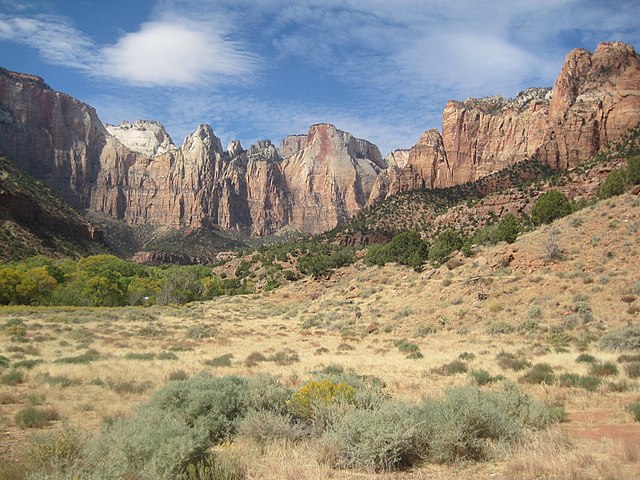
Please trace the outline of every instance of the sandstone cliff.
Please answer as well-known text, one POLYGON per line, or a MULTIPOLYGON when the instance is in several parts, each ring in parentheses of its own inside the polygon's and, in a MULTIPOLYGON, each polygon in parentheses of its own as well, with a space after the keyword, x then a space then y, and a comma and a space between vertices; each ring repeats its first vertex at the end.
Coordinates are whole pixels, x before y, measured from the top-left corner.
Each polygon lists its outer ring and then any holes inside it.
POLYGON ((423 187, 446 187, 477 180, 512 164, 534 156, 555 168, 569 168, 592 156, 629 129, 640 123, 640 58, 632 47, 620 42, 601 43, 594 53, 579 49, 570 52, 552 89, 534 88, 523 91, 510 101, 499 96, 448 102, 443 112, 442 137, 435 131, 426 132, 410 151, 407 164, 401 168, 391 168, 379 177, 370 204, 395 193, 423 187))
POLYGON ((278 149, 267 139, 244 150, 238 141, 232 141, 225 150, 209 125, 200 125, 178 148, 158 122, 140 121, 105 127, 90 106, 49 88, 40 78, 0 69, 0 149, 25 170, 48 184, 79 208, 89 208, 122 219, 131 224, 176 227, 220 227, 264 236, 288 226, 311 234, 331 229, 370 205, 395 193, 414 189, 447 187, 473 181, 534 156, 555 168, 571 167, 601 149, 605 144, 640 122, 640 59, 633 48, 619 42, 599 45, 594 54, 578 49, 569 54, 553 89, 528 89, 510 101, 498 96, 449 102, 444 110, 442 131, 428 130, 410 150, 398 150, 383 158, 375 145, 325 123, 311 126, 307 134, 286 137, 278 149))

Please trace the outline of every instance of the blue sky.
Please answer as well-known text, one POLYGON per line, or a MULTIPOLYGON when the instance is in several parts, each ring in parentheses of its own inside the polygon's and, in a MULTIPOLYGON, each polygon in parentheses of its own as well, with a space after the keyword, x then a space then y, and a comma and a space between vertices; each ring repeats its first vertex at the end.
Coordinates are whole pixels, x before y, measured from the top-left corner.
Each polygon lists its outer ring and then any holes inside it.
POLYGON ((311 123, 327 122, 377 144, 384 155, 391 149, 412 147, 424 130, 441 127, 441 114, 447 100, 498 94, 509 97, 530 86, 552 86, 567 53, 576 46, 593 51, 600 41, 620 40, 640 46, 640 0, 535 0, 531 1, 409 0, 108 0, 0 0, 0 67, 40 75, 49 85, 93 105, 104 123, 114 123, 141 118, 161 121, 178 145, 199 123, 209 123, 224 144, 239 138, 245 147, 265 137, 277 144, 288 134, 305 133, 311 123))

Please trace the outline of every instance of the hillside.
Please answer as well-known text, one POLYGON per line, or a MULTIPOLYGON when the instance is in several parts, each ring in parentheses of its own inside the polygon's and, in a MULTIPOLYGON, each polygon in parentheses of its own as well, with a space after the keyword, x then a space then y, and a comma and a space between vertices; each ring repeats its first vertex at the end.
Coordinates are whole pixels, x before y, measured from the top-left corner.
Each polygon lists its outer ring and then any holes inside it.
POLYGON ((530 432, 506 449, 497 444, 487 460, 474 461, 458 450, 461 460, 443 464, 416 460, 406 472, 371 472, 361 469, 333 469, 325 437, 299 435, 281 424, 258 422, 213 450, 223 465, 240 465, 240 478, 480 479, 597 478, 636 479, 639 463, 640 426, 625 408, 638 399, 639 381, 630 358, 639 353, 633 334, 611 336, 622 329, 638 325, 640 286, 636 259, 640 256, 640 196, 624 194, 595 204, 537 230, 521 235, 514 244, 481 247, 474 258, 459 257, 456 263, 418 273, 404 266, 366 267, 361 261, 337 271, 328 279, 303 279, 267 294, 220 298, 179 307, 108 309, 27 308, 7 307, 0 310, 3 327, 0 355, 24 375, 21 383, 2 386, 3 450, 12 461, 5 463, 5 473, 34 458, 20 455, 30 438, 14 422, 14 417, 33 397, 58 414, 49 426, 55 433, 65 423, 75 431, 97 433, 102 418, 127 418, 135 412, 133 405, 146 399, 169 379, 197 378, 199 372, 257 378, 262 374, 275 375, 284 386, 297 392, 322 371, 340 372, 340 368, 383 380, 388 397, 416 403, 425 395, 441 397, 446 390, 461 385, 491 393, 513 388, 512 381, 531 397, 566 411, 566 422, 539 432, 530 432), (562 253, 553 260, 544 260, 551 240, 562 253), (610 337, 621 350, 608 349, 602 339, 610 337), (18 344, 10 336, 22 336, 18 344))
POLYGON ((0 154, 0 259, 5 261, 22 259, 29 256, 42 255, 53 257, 78 257, 108 251, 103 241, 103 232, 86 221, 81 215, 41 182, 35 180, 20 169, 12 162, 0 154))

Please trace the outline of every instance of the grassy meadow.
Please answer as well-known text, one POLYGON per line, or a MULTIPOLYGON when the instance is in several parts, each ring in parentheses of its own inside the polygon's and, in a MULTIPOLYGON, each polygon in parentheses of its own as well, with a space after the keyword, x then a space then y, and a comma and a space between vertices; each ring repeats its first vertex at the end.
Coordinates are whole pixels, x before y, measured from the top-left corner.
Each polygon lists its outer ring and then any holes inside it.
MULTIPOLYGON (((396 264, 368 267, 361 261, 335 271, 329 279, 304 278, 268 293, 218 297, 181 306, 116 307, 0 307, 0 478, 80 478, 97 445, 108 445, 109 435, 147 412, 168 388, 215 388, 219 377, 238 376, 237 387, 251 397, 262 378, 282 396, 276 412, 250 408, 207 443, 206 454, 216 459, 216 466, 199 464, 183 470, 184 478, 336 479, 367 478, 635 479, 640 466, 640 199, 628 194, 606 200, 522 236, 514 243, 479 248, 474 258, 457 257, 441 267, 418 272, 396 264), (450 403, 487 402, 496 407, 511 405, 506 417, 521 416, 522 405, 512 406, 513 391, 540 409, 554 421, 532 422, 529 417, 511 433, 479 434, 482 427, 464 424, 479 435, 471 448, 462 438, 442 440, 454 425, 437 423, 456 409, 450 403), (327 391, 302 408, 296 402, 310 390, 310 380, 322 382, 327 391), (423 424, 431 427, 429 439, 420 437, 423 424), (367 422, 372 422, 370 432, 356 429, 367 422), (375 376, 375 388, 360 386, 375 376), (208 387, 196 386, 200 380, 214 382, 208 387), (399 428, 392 434, 380 424, 399 428), (378 456, 376 448, 389 454, 378 456)), ((505 419, 496 412, 496 420, 506 429, 505 419)), ((100 478, 110 478, 104 465, 100 478)))

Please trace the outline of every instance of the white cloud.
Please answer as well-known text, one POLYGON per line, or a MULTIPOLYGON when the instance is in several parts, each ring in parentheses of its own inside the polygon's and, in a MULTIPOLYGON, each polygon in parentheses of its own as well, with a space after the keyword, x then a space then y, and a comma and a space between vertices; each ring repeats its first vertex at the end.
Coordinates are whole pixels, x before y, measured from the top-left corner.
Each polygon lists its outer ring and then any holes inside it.
POLYGON ((123 35, 114 45, 103 48, 100 53, 100 69, 102 73, 119 80, 151 86, 184 86, 199 85, 226 77, 234 77, 251 74, 257 65, 257 59, 245 51, 236 43, 226 40, 216 32, 215 25, 178 20, 149 22, 142 25, 139 31, 123 35))

